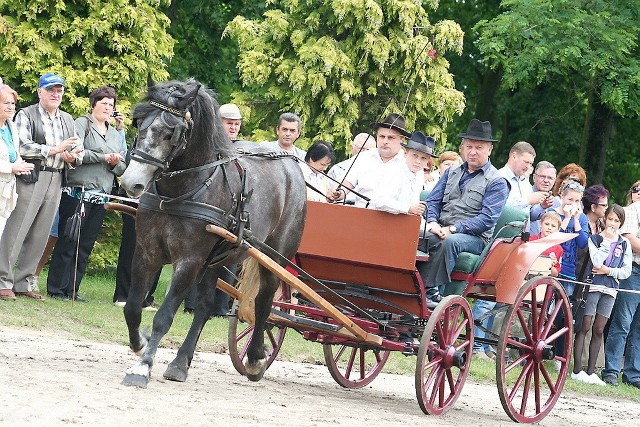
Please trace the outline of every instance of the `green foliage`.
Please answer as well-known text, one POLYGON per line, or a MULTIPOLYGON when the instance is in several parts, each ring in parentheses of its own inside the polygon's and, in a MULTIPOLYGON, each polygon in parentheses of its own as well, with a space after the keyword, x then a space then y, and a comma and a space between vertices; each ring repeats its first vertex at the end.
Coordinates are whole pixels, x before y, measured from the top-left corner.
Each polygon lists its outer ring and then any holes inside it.
POLYGON ((83 114, 88 110, 88 93, 94 88, 107 84, 115 87, 120 99, 119 108, 126 110, 139 97, 141 89, 146 87, 147 75, 159 81, 168 78, 165 61, 171 57, 174 40, 165 32, 170 20, 158 10, 161 6, 169 4, 168 0, 112 0, 107 2, 95 0, 29 0, 0 0, 0 75, 27 100, 35 91, 39 75, 45 72, 57 72, 66 78, 66 93, 64 99, 64 108, 75 116, 83 114))
POLYGON ((167 32, 176 40, 173 57, 168 67, 171 77, 175 79, 184 79, 193 77, 211 87, 218 93, 221 103, 227 102, 232 92, 241 86, 236 68, 236 60, 238 53, 237 44, 230 38, 222 39, 222 33, 228 22, 240 13, 249 18, 257 18, 265 9, 264 3, 253 0, 243 0, 231 2, 218 0, 185 0, 178 2, 173 1, 166 14, 172 22, 167 32))
POLYGON ((87 264, 87 272, 90 274, 114 274, 116 270, 120 246, 122 221, 119 214, 108 210, 99 237, 94 246, 87 264))
POLYGON ((640 15, 640 3, 635 0, 622 0, 615 2, 603 0, 509 0, 501 2, 505 12, 490 20, 480 22, 477 27, 480 33, 478 46, 486 61, 493 67, 500 67, 504 74, 504 83, 512 88, 522 85, 535 86, 558 77, 569 79, 584 87, 593 85, 600 100, 615 113, 624 116, 637 116, 640 112, 640 62, 638 58, 638 22, 640 15))
MULTIPOLYGON (((314 140, 322 139, 335 142, 338 148, 346 148, 353 134, 369 129, 371 123, 391 112, 401 112, 407 117, 408 127, 420 129, 444 142, 444 129, 453 116, 461 113, 464 107, 464 96, 454 88, 453 77, 448 70, 449 63, 444 56, 447 52, 461 53, 463 33, 455 22, 446 20, 431 24, 421 1, 411 0, 283 0, 269 3, 278 6, 264 13, 262 19, 253 20, 238 16, 229 23, 225 32, 236 40, 240 51, 238 67, 245 91, 234 96, 245 101, 256 121, 263 129, 272 127, 281 111, 294 111, 302 117, 305 134, 314 140)), ((432 8, 438 3, 430 2, 432 8)))

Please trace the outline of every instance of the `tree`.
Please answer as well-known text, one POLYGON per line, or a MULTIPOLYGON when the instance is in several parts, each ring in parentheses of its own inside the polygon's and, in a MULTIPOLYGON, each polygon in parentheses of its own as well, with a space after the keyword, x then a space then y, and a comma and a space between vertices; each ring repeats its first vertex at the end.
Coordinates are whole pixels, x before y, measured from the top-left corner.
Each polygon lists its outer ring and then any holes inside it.
POLYGON ((119 108, 126 108, 140 96, 140 91, 146 86, 147 76, 160 80, 167 79, 166 62, 171 56, 174 40, 165 32, 170 22, 157 8, 168 4, 169 0, 112 0, 108 1, 88 0, 79 1, 47 0, 0 0, 0 68, 0 75, 27 100, 33 98, 39 75, 49 71, 59 73, 67 79, 64 108, 74 115, 84 114, 88 108, 87 94, 94 88, 107 84, 115 87, 119 97, 119 108))
POLYGON ((598 183, 603 181, 608 146, 614 134, 616 120, 623 117, 637 117, 640 112, 640 61, 638 57, 638 19, 640 15, 640 3, 634 0, 611 2, 604 0, 509 0, 501 2, 505 11, 493 19, 478 24, 480 35, 478 47, 491 67, 502 69, 504 83, 511 88, 531 88, 549 85, 577 103, 584 102, 583 128, 581 133, 578 162, 586 168, 591 182, 598 183))
MULTIPOLYGON (((370 124, 391 112, 402 112, 409 124, 445 142, 444 129, 453 116, 464 111, 464 97, 455 87, 444 55, 448 52, 461 53, 463 33, 455 22, 446 20, 431 24, 420 0, 282 0, 275 3, 280 7, 266 11, 262 19, 250 20, 240 16, 229 23, 225 32, 238 42, 239 50, 238 68, 245 92, 234 94, 240 103, 250 104, 264 127, 274 125, 279 111, 297 112, 303 119, 306 134, 315 139, 335 141, 338 148, 345 148, 354 133, 370 130, 370 124)), ((438 1, 429 1, 428 6, 435 8, 438 1)))
POLYGON ((239 14, 251 19, 258 18, 265 9, 264 2, 253 0, 241 0, 233 2, 218 0, 183 0, 172 2, 167 14, 171 22, 168 32, 177 41, 174 50, 174 55, 168 67, 169 72, 174 79, 184 79, 193 77, 207 85, 218 93, 221 103, 226 101, 233 91, 240 89, 240 82, 236 65, 238 50, 237 44, 230 38, 221 39, 223 31, 229 21, 239 14))

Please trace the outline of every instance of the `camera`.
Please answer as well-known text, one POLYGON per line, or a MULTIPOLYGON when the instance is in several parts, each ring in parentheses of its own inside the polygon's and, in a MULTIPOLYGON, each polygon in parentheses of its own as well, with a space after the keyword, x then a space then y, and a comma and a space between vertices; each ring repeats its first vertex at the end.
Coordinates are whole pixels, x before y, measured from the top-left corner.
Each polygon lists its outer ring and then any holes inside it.
POLYGON ((117 117, 118 115, 119 113, 120 115, 119 111, 113 111, 112 116, 113 117, 117 117))

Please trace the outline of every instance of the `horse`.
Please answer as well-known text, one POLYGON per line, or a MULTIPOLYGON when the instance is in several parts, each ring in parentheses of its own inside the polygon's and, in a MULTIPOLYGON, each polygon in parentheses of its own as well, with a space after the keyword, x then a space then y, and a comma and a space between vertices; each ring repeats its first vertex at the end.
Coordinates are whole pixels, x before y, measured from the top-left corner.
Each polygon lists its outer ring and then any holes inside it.
POLYGON ((266 368, 264 329, 279 282, 275 275, 246 255, 246 245, 230 243, 217 235, 204 231, 208 224, 217 225, 237 235, 239 242, 247 240, 267 245, 285 257, 274 261, 282 265, 294 256, 300 243, 306 215, 306 188, 301 170, 294 158, 282 153, 270 153, 258 148, 247 150, 247 143, 240 148, 228 138, 222 126, 215 95, 194 79, 185 82, 175 81, 149 85, 146 97, 134 108, 133 119, 138 127, 138 136, 131 154, 130 164, 121 178, 121 185, 131 197, 141 197, 136 216, 137 237, 133 262, 131 288, 124 309, 130 348, 140 357, 137 363, 127 371, 122 384, 147 388, 159 341, 168 331, 178 308, 195 282, 198 287, 198 298, 192 324, 185 340, 164 374, 165 378, 182 381, 186 379, 197 341, 206 322, 212 316, 216 283, 223 267, 245 261, 246 269, 256 274, 247 280, 256 282, 255 312, 255 331, 247 352, 246 375, 252 382, 261 379, 266 368), (140 331, 142 304, 156 273, 169 262, 174 267, 168 294, 154 317, 151 335, 140 331))

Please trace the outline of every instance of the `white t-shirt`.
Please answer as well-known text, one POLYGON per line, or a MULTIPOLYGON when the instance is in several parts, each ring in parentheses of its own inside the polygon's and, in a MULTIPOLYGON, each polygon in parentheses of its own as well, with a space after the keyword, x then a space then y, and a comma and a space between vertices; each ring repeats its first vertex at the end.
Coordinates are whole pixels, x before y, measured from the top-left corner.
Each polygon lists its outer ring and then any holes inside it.
POLYGON ((268 150, 279 152, 287 152, 294 155, 300 159, 300 160, 304 161, 307 152, 293 145, 291 151, 285 150, 279 145, 277 140, 275 141, 267 141, 260 143, 260 146, 268 150))
POLYGON ((323 173, 317 172, 311 169, 305 162, 301 162, 300 165, 306 182, 322 193, 320 194, 312 188, 307 187, 307 200, 319 202, 327 202, 326 196, 329 189, 329 180, 323 173))

